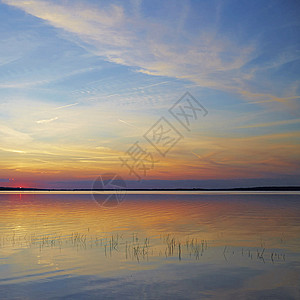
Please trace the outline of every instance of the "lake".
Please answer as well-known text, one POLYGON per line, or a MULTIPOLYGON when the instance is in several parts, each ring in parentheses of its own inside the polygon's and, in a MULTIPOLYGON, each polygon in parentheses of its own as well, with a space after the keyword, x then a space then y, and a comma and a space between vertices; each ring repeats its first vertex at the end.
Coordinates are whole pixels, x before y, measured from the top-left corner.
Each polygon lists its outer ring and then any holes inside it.
POLYGON ((300 193, 241 193, 200 192, 164 193, 129 193, 122 197, 106 193, 94 195, 87 193, 38 193, 34 192, 22 193, 7 192, 0 194, 0 299, 286 299, 300 299, 300 193))

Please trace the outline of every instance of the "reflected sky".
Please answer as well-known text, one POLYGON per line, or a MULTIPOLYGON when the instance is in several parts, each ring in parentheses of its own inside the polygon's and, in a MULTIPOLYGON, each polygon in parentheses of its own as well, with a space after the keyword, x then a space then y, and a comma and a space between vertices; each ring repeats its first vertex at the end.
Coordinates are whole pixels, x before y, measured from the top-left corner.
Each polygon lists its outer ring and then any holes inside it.
POLYGON ((170 297, 177 299, 185 299, 187 288, 189 292, 187 299, 210 298, 222 299, 253 295, 271 297, 272 293, 281 299, 296 299, 299 294, 300 206, 300 195, 261 194, 195 195, 170 194, 160 195, 142 194, 126 195, 126 200, 116 207, 106 208, 98 204, 90 194, 55 195, 49 194, 0 194, 0 201, 0 296, 4 299, 13 290, 13 297, 17 298, 24 286, 29 290, 28 298, 34 299, 45 293, 53 286, 48 298, 62 297, 95 299, 100 295, 107 297, 110 290, 112 299, 122 296, 126 299, 135 291, 138 299, 148 299, 170 297), (157 286, 155 295, 150 289, 153 285, 157 286), (167 292, 169 286, 174 286, 173 292, 167 292), (72 288, 64 290, 64 286, 72 288))

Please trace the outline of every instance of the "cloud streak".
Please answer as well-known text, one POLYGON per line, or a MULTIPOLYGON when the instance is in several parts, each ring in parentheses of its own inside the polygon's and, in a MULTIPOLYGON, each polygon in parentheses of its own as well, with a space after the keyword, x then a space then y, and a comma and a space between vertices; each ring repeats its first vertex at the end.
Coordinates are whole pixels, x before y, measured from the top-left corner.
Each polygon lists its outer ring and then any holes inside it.
POLYGON ((272 122, 256 124, 247 125, 245 126, 240 126, 236 128, 249 128, 266 127, 270 127, 284 125, 296 124, 300 122, 300 119, 294 119, 290 120, 287 120, 272 122))
POLYGON ((25 177, 29 174, 52 174, 61 178, 96 176, 99 172, 117 170, 126 177, 128 172, 120 167, 118 157, 149 128, 161 116, 168 113, 168 108, 188 89, 210 112, 209 117, 197 122, 190 137, 186 135, 183 144, 178 146, 149 176, 157 178, 215 178, 261 176, 270 176, 274 174, 299 174, 299 132, 294 132, 300 118, 294 116, 292 121, 290 111, 296 114, 299 110, 299 81, 295 75, 295 62, 299 56, 290 42, 295 39, 293 33, 284 41, 284 33, 287 27, 292 33, 295 27, 278 18, 282 4, 271 6, 278 7, 276 18, 262 5, 253 5, 248 1, 243 9, 233 1, 177 1, 161 1, 158 9, 149 1, 138 1, 116 2, 73 0, 2 0, 1 8, 7 12, 2 22, 12 28, 7 32, 0 29, 0 35, 10 35, 0 52, 5 54, 0 62, 1 92, 0 115, 0 135, 2 160, 0 178, 16 175, 25 177), (258 21, 258 16, 264 23, 253 24, 258 21), (10 26, 15 22, 19 22, 17 26, 10 26))
MULTIPOLYGON (((270 87, 270 72, 275 71, 299 59, 299 54, 291 47, 283 48, 283 54, 270 54, 268 61, 263 64, 259 63, 260 57, 264 56, 266 50, 262 50, 258 37, 246 40, 238 39, 229 32, 223 32, 221 23, 224 4, 217 2, 216 7, 209 12, 216 21, 208 26, 200 22, 196 30, 187 30, 186 27, 192 10, 188 3, 183 4, 177 17, 178 21, 156 23, 154 19, 146 18, 140 11, 139 5, 124 5, 110 3, 98 5, 80 1, 64 1, 63 3, 43 0, 24 1, 20 0, 3 0, 3 3, 16 7, 46 22, 57 29, 62 30, 61 35, 84 48, 91 53, 111 62, 135 68, 138 72, 155 76, 165 76, 193 82, 199 86, 237 93, 251 102, 258 97, 257 89, 261 91, 260 96, 269 98, 262 101, 272 106, 272 101, 283 103, 289 107, 297 105, 288 101, 282 101, 298 98, 296 94, 299 87, 299 82, 287 81, 284 96, 282 89, 270 87), (291 87, 297 85, 294 95, 290 95, 291 87), (266 84, 261 86, 262 79, 266 84)), ((204 14, 200 11, 199 19, 206 18, 204 14)))
POLYGON ((35 122, 38 124, 44 124, 52 122, 58 119, 58 117, 54 117, 54 118, 43 120, 39 120, 35 122))
POLYGON ((158 26, 155 22, 140 15, 130 15, 123 7, 112 4, 100 9, 90 5, 83 6, 81 2, 68 2, 64 5, 51 2, 34 0, 30 1, 4 0, 4 3, 20 8, 26 12, 47 22, 51 25, 74 35, 68 38, 72 39, 79 38, 79 43, 93 53, 115 63, 138 68, 137 71, 150 75, 165 76, 193 81, 202 86, 234 90, 241 89, 238 85, 237 76, 242 77, 238 70, 253 58, 255 47, 251 43, 239 45, 227 36, 218 34, 214 28, 208 31, 203 29, 194 34, 181 30, 174 30, 173 26, 162 24, 158 26))
POLYGON ((79 103, 76 102, 76 103, 66 105, 55 108, 57 110, 66 108, 78 105, 79 103))

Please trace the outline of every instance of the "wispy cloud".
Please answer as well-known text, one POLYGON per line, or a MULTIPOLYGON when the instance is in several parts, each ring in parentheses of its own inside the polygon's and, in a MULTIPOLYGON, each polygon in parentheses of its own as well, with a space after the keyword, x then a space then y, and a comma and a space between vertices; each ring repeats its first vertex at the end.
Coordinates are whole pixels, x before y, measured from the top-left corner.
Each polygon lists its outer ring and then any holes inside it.
POLYGON ((80 104, 77 102, 75 103, 74 103, 62 106, 55 108, 57 110, 70 107, 80 104))
POLYGON ((14 149, 9 149, 0 147, 1 152, 2 151, 9 152, 18 153, 22 153, 22 154, 26 153, 26 151, 14 149))
POLYGON ((253 59, 254 46, 250 43, 243 45, 237 45, 230 37, 218 35, 215 28, 210 32, 201 28, 197 33, 192 35, 188 32, 184 32, 181 25, 179 32, 175 32, 173 27, 162 24, 158 25, 149 19, 144 19, 142 15, 128 15, 122 6, 112 4, 100 9, 96 6, 88 5, 83 6, 81 2, 58 4, 52 2, 35 0, 29 1, 3 0, 8 4, 22 9, 28 13, 46 21, 54 27, 62 29, 79 37, 82 45, 95 54, 115 63, 136 67, 139 72, 152 75, 167 76, 194 81, 203 86, 227 88, 233 88, 233 82, 235 77, 227 72, 234 72, 246 64, 249 60, 253 59))
POLYGON ((38 124, 43 124, 52 122, 58 119, 58 117, 54 117, 54 118, 43 120, 39 120, 35 122, 38 124))
POLYGON ((0 124, 0 137, 1 143, 2 145, 8 143, 20 144, 25 143, 32 141, 32 137, 28 134, 14 129, 8 126, 0 124))
MULTIPOLYGON (((129 8, 119 4, 105 4, 101 6, 94 4, 77 1, 66 1, 61 3, 42 0, 21 1, 17 0, 3 0, 4 3, 17 7, 59 29, 63 30, 63 37, 71 40, 90 52, 111 62, 136 68, 138 72, 156 76, 165 76, 192 81, 200 86, 229 91, 239 93, 247 99, 257 97, 253 91, 253 85, 260 86, 261 78, 266 71, 279 68, 298 59, 300 55, 291 48, 286 47, 280 55, 270 55, 266 64, 258 63, 260 58, 264 54, 260 48, 258 39, 239 40, 228 32, 222 32, 221 19, 223 6, 219 2, 211 13, 216 22, 207 27, 199 25, 197 29, 191 27, 190 31, 185 28, 192 10, 187 3, 183 4, 178 15, 178 22, 162 22, 158 25, 155 21, 142 15, 139 5, 133 5, 129 8)), ((262 89, 265 94, 270 94, 270 100, 282 102, 279 96, 280 90, 268 87, 270 82, 267 75, 263 79, 266 83, 262 89)), ((294 82, 286 82, 287 90, 294 82)))
POLYGON ((291 120, 287 120, 272 122, 264 123, 254 124, 242 126, 236 127, 239 128, 249 128, 266 127, 278 126, 283 125, 296 124, 300 122, 300 119, 293 119, 291 120))
POLYGON ((130 123, 120 119, 118 121, 132 127, 138 128, 138 127, 130 123))
POLYGON ((142 136, 145 131, 184 93, 187 87, 194 94, 194 90, 211 112, 208 118, 197 123, 190 139, 186 137, 184 143, 172 152, 154 171, 154 177, 167 176, 194 178, 209 178, 260 176, 269 172, 277 173, 294 174, 299 163, 299 133, 294 130, 299 121, 298 116, 290 120, 291 112, 297 114, 299 110, 299 81, 296 77, 294 63, 300 56, 295 50, 295 42, 288 44, 288 39, 294 40, 294 33, 290 29, 290 37, 282 42, 284 34, 277 36, 279 26, 282 30, 288 26, 277 17, 267 18, 273 12, 251 4, 242 10, 230 1, 178 1, 175 6, 172 1, 161 1, 159 8, 155 12, 141 1, 100 1, 2 0, 1 7, 11 12, 3 22, 19 20, 20 24, 28 26, 28 31, 21 26, 13 26, 0 50, 1 101, 0 106, 0 138, 2 155, 1 170, 15 170, 25 177, 27 173, 48 173, 67 177, 95 175, 104 170, 118 170, 127 177, 128 173, 118 165, 120 153, 142 136), (245 22, 243 12, 255 6, 255 11, 250 11, 245 22), (233 5, 238 13, 227 12, 233 5), (3 4, 9 5, 22 10, 25 14, 3 4), (253 26, 260 18, 265 23, 253 26), (246 130, 257 126, 258 130, 246 130), (259 14, 259 18, 251 18, 259 14))

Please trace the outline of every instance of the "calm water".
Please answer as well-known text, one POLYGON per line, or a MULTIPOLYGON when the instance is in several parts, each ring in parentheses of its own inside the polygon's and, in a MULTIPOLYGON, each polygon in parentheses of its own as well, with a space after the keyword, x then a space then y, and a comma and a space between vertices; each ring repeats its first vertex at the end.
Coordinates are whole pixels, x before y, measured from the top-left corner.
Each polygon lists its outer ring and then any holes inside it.
POLYGON ((300 299, 300 194, 219 194, 215 193, 197 194, 154 194, 128 194, 120 205, 110 208, 101 206, 88 194, 0 194, 0 299, 300 299))

